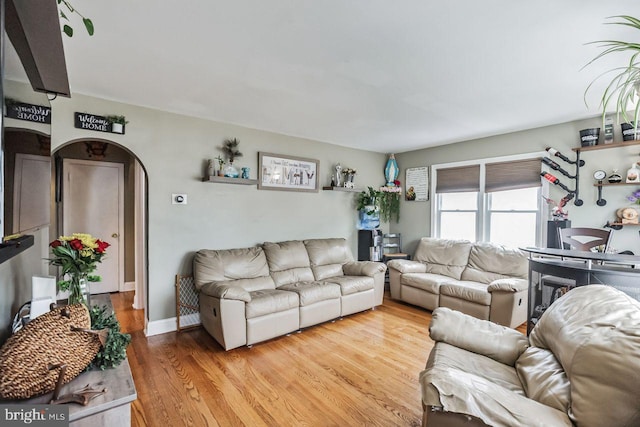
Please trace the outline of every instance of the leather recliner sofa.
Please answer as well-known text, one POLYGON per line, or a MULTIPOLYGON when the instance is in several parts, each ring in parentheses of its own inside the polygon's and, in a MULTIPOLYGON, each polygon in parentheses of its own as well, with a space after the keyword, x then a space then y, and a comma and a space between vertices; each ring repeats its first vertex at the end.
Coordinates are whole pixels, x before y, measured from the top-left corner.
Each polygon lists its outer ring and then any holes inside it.
POLYGON ((412 260, 393 260, 388 262, 391 297, 432 311, 438 307, 446 307, 463 312, 472 316, 515 328, 525 322, 527 318, 528 284, 528 260, 526 254, 520 250, 485 242, 474 243, 464 240, 454 240, 434 238, 421 238, 412 260))
POLYGON ((515 330, 444 308, 435 309, 429 330, 431 338, 436 342, 429 356, 426 368, 420 375, 424 427, 472 426, 541 426, 616 427, 640 425, 640 303, 617 289, 603 285, 590 285, 573 289, 553 303, 541 317, 528 338, 515 330))
POLYGON ((355 261, 346 240, 338 238, 267 242, 259 246, 247 248, 219 250, 199 250, 194 257, 194 278, 196 287, 199 292, 200 316, 203 326, 226 350, 255 343, 290 333, 297 330, 347 315, 373 308, 382 304, 386 266, 380 262, 355 261))

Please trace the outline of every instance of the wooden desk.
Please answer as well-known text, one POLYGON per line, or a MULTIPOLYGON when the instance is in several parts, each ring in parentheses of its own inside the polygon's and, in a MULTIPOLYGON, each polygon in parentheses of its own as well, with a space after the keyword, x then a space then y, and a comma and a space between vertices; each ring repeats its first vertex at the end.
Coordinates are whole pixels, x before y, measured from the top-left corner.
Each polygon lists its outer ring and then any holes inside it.
POLYGON ((530 332, 535 324, 549 304, 543 300, 541 278, 542 274, 574 280, 576 286, 580 286, 592 284, 605 284, 619 289, 636 299, 640 299, 640 268, 632 268, 640 264, 640 257, 636 256, 560 249, 527 247, 520 249, 529 253, 529 294, 527 331, 530 332))
MULTIPOLYGON (((131 426, 131 403, 138 398, 130 367, 127 358, 117 367, 112 369, 98 370, 91 370, 83 373, 67 384, 62 387, 61 395, 76 391, 88 385, 94 388, 107 388, 106 393, 98 396, 92 400, 85 406, 73 403, 69 404, 69 419, 71 427, 131 426)), ((3 404, 48 404, 51 399, 53 392, 27 400, 2 401, 3 404)), ((92 296, 91 305, 106 305, 111 309, 112 305, 108 294, 92 296)))

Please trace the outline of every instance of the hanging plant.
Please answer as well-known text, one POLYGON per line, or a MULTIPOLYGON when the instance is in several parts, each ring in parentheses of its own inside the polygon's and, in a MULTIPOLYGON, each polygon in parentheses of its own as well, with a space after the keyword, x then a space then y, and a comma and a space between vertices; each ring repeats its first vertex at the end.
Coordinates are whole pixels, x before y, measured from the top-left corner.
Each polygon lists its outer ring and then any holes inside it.
MULTIPOLYGON (((57 0, 60 16, 63 19, 68 22, 70 22, 69 19, 64 12, 63 7, 64 5, 68 11, 73 14, 74 13, 81 17, 86 30, 90 37, 94 34, 94 27, 92 21, 84 16, 71 4, 69 0, 57 0)), ((67 24, 63 24, 63 32, 69 37, 73 37, 73 28, 67 24)))
MULTIPOLYGON (((615 112, 618 117, 622 115, 625 122, 634 123, 637 128, 640 111, 640 102, 636 102, 638 100, 640 83, 640 44, 636 41, 603 40, 590 43, 596 44, 605 49, 588 63, 585 67, 601 58, 614 53, 627 53, 629 57, 626 65, 609 70, 598 76, 585 90, 585 96, 594 83, 605 75, 613 73, 613 77, 607 86, 601 98, 600 105, 602 110, 603 122, 609 105, 615 102, 615 112), (636 106, 634 110, 633 118, 629 118, 627 114, 627 107, 635 102, 636 106)), ((609 24, 626 26, 640 31, 640 19, 625 15, 609 17, 620 21, 607 23, 609 24)))
POLYGON ((400 187, 381 187, 378 205, 379 205, 381 218, 384 222, 390 222, 394 217, 396 222, 399 222, 400 212, 400 201, 401 191, 400 187))

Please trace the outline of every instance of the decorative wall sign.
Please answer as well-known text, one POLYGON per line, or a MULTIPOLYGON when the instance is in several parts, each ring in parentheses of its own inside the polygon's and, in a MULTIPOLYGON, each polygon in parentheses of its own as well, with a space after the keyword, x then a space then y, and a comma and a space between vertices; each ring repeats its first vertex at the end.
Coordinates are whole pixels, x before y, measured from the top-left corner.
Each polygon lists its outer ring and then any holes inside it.
POLYGON ((118 129, 114 129, 114 124, 106 117, 88 113, 84 113, 74 112, 74 124, 75 128, 104 132, 111 133, 124 134, 124 126, 118 124, 118 129))
POLYGON ((407 201, 429 201, 429 167, 418 167, 416 168, 406 168, 406 192, 405 197, 407 201))
POLYGON ((47 106, 43 106, 18 102, 13 102, 6 102, 6 117, 21 120, 46 124, 51 124, 51 108, 47 106))
POLYGON ((317 170, 319 166, 318 160, 267 153, 259 152, 258 189, 298 191, 315 192, 319 191, 317 170))

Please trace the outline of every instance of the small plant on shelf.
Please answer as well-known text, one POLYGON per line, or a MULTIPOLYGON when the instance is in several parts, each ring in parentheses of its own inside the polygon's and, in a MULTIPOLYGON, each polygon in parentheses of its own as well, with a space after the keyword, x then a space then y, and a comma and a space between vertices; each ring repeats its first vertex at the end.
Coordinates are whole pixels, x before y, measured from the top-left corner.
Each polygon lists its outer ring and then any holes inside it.
POLYGON ((244 155, 238 150, 239 141, 235 138, 225 140, 222 149, 223 153, 227 156, 229 164, 233 164, 236 157, 241 157, 244 155))
POLYGON ((356 202, 357 202, 356 211, 365 211, 367 215, 371 215, 379 209, 378 203, 380 192, 376 190, 371 187, 368 187, 368 191, 363 191, 359 193, 356 202))
POLYGON ((127 121, 125 116, 121 115, 109 115, 111 116, 106 116, 106 120, 110 123, 114 124, 120 124, 124 126, 125 125, 129 123, 129 121, 127 121))

